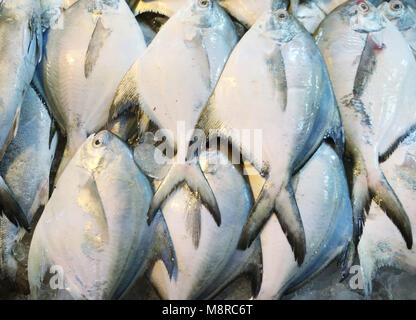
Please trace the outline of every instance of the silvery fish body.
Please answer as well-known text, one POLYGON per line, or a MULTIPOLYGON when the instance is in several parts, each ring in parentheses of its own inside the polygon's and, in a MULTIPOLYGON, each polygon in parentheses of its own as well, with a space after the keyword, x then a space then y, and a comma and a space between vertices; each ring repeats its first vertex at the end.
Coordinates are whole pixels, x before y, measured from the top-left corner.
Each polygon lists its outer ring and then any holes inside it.
POLYGON ((307 31, 313 34, 318 27, 322 20, 331 12, 337 7, 345 2, 347 0, 312 0, 310 1, 301 1, 296 12, 296 18, 303 24, 307 31))
POLYGON ((246 34, 238 44, 230 57, 214 92, 202 113, 197 127, 209 134, 211 130, 216 130, 217 135, 231 140, 235 150, 240 150, 244 159, 252 163, 259 173, 267 178, 262 190, 253 207, 244 230, 240 243, 240 248, 246 248, 256 237, 273 212, 278 212, 278 218, 295 252, 296 260, 301 264, 305 254, 305 239, 301 220, 292 187, 292 176, 317 149, 323 140, 332 137, 341 153, 343 146, 343 135, 339 114, 325 65, 313 39, 299 23, 282 8, 274 12, 266 12, 246 34), (242 130, 249 130, 252 137, 256 131, 260 131, 260 141, 255 142, 256 148, 252 148, 252 139, 242 139, 242 130))
POLYGON ((51 270, 60 270, 61 282, 60 290, 76 299, 119 299, 136 278, 142 276, 161 258, 172 275, 175 262, 173 250, 163 217, 159 213, 156 221, 149 227, 146 221, 146 213, 153 193, 151 184, 134 163, 131 151, 121 140, 107 131, 103 131, 95 135, 90 136, 84 143, 68 165, 56 187, 35 230, 29 253, 28 271, 32 297, 41 298, 44 290, 55 292, 50 288, 45 290, 42 284, 51 270))
POLYGON ((253 295, 257 294, 261 281, 261 252, 259 241, 249 249, 245 251, 237 250, 237 244, 246 219, 253 201, 250 188, 239 167, 232 165, 227 156, 216 150, 203 152, 200 160, 202 169, 212 187, 222 213, 222 223, 219 229, 209 216, 206 209, 198 198, 185 186, 178 189, 171 195, 162 207, 162 211, 165 217, 175 250, 178 263, 178 276, 170 280, 164 268, 155 268, 152 274, 152 282, 162 299, 184 300, 195 299, 208 299, 215 295, 239 276, 248 273, 253 285, 254 291, 253 295))
MULTIPOLYGON (((372 198, 379 204, 401 232, 407 244, 408 248, 412 248, 412 233, 409 219, 398 197, 385 177, 379 163, 385 160, 416 124, 416 61, 406 41, 397 28, 391 23, 370 3, 360 0, 348 2, 334 10, 322 23, 316 35, 318 45, 327 64, 335 94, 339 105, 346 136, 346 147, 348 156, 353 160, 352 177, 352 200, 354 224, 354 244, 357 245, 365 218, 365 214, 372 198)), ((352 264, 352 254, 348 264, 352 264)))
POLYGON ((66 149, 57 176, 59 177, 68 162, 89 134, 96 132, 105 126, 109 114, 112 98, 123 76, 146 47, 141 30, 125 1, 114 0, 110 1, 100 0, 80 0, 74 4, 59 17, 56 27, 49 29, 45 46, 46 50, 38 76, 46 96, 48 104, 56 120, 67 137, 66 149))
POLYGON ((28 0, 5 0, 1 3, 0 12, 0 37, 2 40, 0 51, 0 85, 0 158, 3 156, 8 143, 16 132, 18 124, 18 119, 21 105, 26 91, 32 79, 36 65, 40 60, 42 38, 40 24, 40 9, 38 1, 28 0))
MULTIPOLYGON (((323 144, 296 177, 296 197, 305 230, 307 246, 305 260, 301 267, 298 267, 290 247, 276 217, 272 217, 263 230, 260 235, 263 258, 263 279, 258 299, 278 299, 288 290, 296 288, 320 272, 342 252, 352 234, 352 212, 347 181, 342 162, 334 150, 327 144, 323 144)), ((262 181, 253 176, 251 181, 254 193, 260 192, 262 181)))
POLYGON ((152 219, 164 201, 170 194, 172 189, 182 183, 186 183, 192 191, 197 191, 215 217, 217 224, 221 223, 218 208, 213 195, 198 163, 185 163, 187 150, 196 123, 220 76, 228 57, 237 41, 237 35, 232 21, 216 2, 212 0, 193 0, 180 10, 164 25, 143 54, 138 59, 123 79, 115 96, 112 108, 113 117, 133 105, 139 104, 144 113, 166 136, 166 143, 171 151, 176 150, 174 163, 156 192, 149 209, 149 218, 152 219))
MULTIPOLYGON (((370 296, 372 291, 372 280, 380 268, 387 266, 392 266, 414 274, 416 273, 416 249, 408 250, 399 232, 383 212, 377 204, 372 202, 368 218, 358 247, 358 251, 364 284, 364 289, 367 296, 370 296)), ((407 210, 412 228, 416 228, 416 216, 414 210, 416 203, 416 136, 414 134, 405 140, 386 162, 381 165, 386 176, 402 201, 404 208, 407 210)))
POLYGON ((378 7, 383 13, 399 30, 406 39, 414 54, 416 54, 416 8, 413 6, 416 4, 409 1, 394 0, 389 2, 382 2, 378 7))
MULTIPOLYGON (((15 194, 17 200, 27 215, 29 224, 39 207, 46 205, 49 195, 49 176, 57 142, 57 134, 53 137, 51 145, 49 145, 51 120, 47 110, 31 87, 28 88, 22 105, 17 134, 8 147, 0 165, 0 173, 15 194)), ((18 265, 24 265, 27 261, 28 247, 20 242, 22 235, 17 227, 1 216, 0 221, 0 274, 15 282, 18 265)))
POLYGON ((48 28, 56 26, 56 23, 63 11, 67 9, 76 2, 79 0, 40 0, 41 14, 41 21, 43 30, 47 30, 48 28))

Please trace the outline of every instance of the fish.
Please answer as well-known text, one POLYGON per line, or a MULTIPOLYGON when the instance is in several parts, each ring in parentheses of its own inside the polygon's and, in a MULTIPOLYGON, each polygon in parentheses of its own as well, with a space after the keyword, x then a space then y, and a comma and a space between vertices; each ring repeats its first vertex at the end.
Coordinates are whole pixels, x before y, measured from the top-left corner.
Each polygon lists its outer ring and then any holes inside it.
MULTIPOLYGON (((271 8, 276 9, 282 3, 287 4, 288 1, 284 0, 217 0, 218 4, 223 8, 234 18, 246 28, 250 28, 263 13, 271 8)), ((150 1, 136 0, 129 0, 128 3, 133 12, 137 15, 147 12, 157 13, 165 16, 170 17, 183 7, 187 5, 191 0, 154 0, 150 1)))
MULTIPOLYGON (((0 173, 10 187, 21 207, 26 214, 28 222, 32 223, 33 219, 39 208, 45 206, 49 198, 49 176, 58 140, 57 133, 53 136, 51 145, 49 145, 51 120, 47 110, 33 89, 29 86, 22 104, 17 133, 7 148, 4 156, 0 164, 0 173)), ((3 217, 0 217, 0 278, 6 278, 15 283, 18 267, 26 263, 29 247, 23 241, 24 232, 3 217)))
POLYGON ((416 8, 415 10, 416 3, 408 1, 393 0, 388 2, 382 2, 378 7, 379 10, 383 12, 384 16, 388 18, 401 32, 407 41, 415 56, 416 53, 416 8))
POLYGON ((148 207, 153 195, 153 190, 149 181, 134 163, 132 152, 125 143, 106 130, 90 136, 79 149, 68 165, 57 185, 35 229, 29 253, 28 274, 32 298, 42 297, 43 292, 54 292, 53 288, 43 287, 50 270, 60 270, 62 281, 60 289, 74 299, 119 299, 135 280, 143 276, 159 259, 164 262, 171 276, 176 268, 176 260, 174 251, 164 219, 160 212, 152 225, 148 226, 146 220, 148 207))
POLYGON ((350 1, 339 7, 327 16, 316 33, 317 44, 326 62, 341 115, 346 137, 346 156, 353 161, 348 175, 352 178, 351 195, 353 213, 354 235, 343 265, 343 279, 348 275, 362 231, 362 227, 371 200, 375 200, 400 231, 409 249, 413 246, 412 230, 408 216, 399 198, 389 183, 379 165, 388 158, 398 145, 412 130, 416 122, 415 104, 416 94, 414 87, 416 79, 416 63, 410 48, 398 29, 391 23, 368 1, 350 1))
POLYGON ((151 277, 151 281, 162 299, 179 300, 209 299, 217 294, 235 279, 244 274, 251 279, 254 297, 260 287, 262 270, 261 263, 262 255, 259 240, 249 250, 243 251, 237 250, 237 244, 253 201, 252 192, 240 165, 234 166, 228 156, 219 150, 213 149, 202 153, 200 159, 201 167, 216 196, 222 215, 222 223, 219 229, 209 216, 201 201, 187 186, 183 186, 174 191, 164 204, 162 208, 176 253, 178 264, 178 276, 174 279, 170 279, 163 265, 154 268, 151 277))
MULTIPOLYGON (((295 177, 296 182, 295 193, 305 231, 307 248, 304 262, 300 268, 297 265, 290 247, 275 215, 268 221, 260 236, 263 259, 263 279, 257 300, 263 300, 280 299, 282 295, 295 290, 311 279, 345 251, 349 240, 352 235, 352 211, 347 180, 342 160, 328 143, 324 143, 295 177)), ((250 181, 254 194, 259 193, 263 184, 262 177, 252 175, 250 181)))
POLYGON ((244 36, 235 48, 229 59, 213 94, 202 112, 196 127, 204 131, 210 140, 216 136, 231 141, 234 149, 240 152, 244 160, 250 162, 261 175, 266 177, 266 181, 252 208, 241 237, 238 248, 245 249, 251 245, 274 211, 294 251, 297 262, 301 265, 305 255, 306 244, 302 223, 294 195, 291 177, 307 162, 325 139, 332 140, 341 154, 344 142, 341 120, 325 64, 313 39, 300 23, 284 9, 266 12, 244 36), (258 133, 257 147, 252 148, 252 139, 241 139, 241 130, 250 130, 251 135, 258 133))
MULTIPOLYGON (((2 0, 0 8, 0 36, 2 40, 2 44, 0 50, 0 89, 0 161, 3 156, 8 145, 17 132, 21 107, 26 92, 34 74, 36 65, 40 60, 42 53, 42 34, 40 22, 40 7, 38 1, 26 0, 2 0)), ((16 225, 29 229, 29 225, 26 216, 9 187, 2 177, 0 177, 0 205, 2 212, 10 221, 16 225)))
POLYGON ((43 32, 44 32, 51 27, 61 27, 56 24, 62 12, 66 10, 79 0, 40 0, 41 16, 41 23, 43 32))
POLYGON ((143 112, 158 129, 159 133, 166 134, 167 153, 172 153, 177 149, 173 163, 166 177, 157 190, 149 208, 149 224, 170 192, 172 179, 174 188, 185 182, 193 192, 197 191, 202 200, 209 208, 219 226, 220 216, 217 203, 197 161, 190 164, 185 161, 186 154, 183 152, 191 137, 187 132, 192 132, 201 112, 213 91, 231 51, 237 42, 237 35, 232 21, 216 2, 212 0, 193 0, 171 17, 158 33, 144 53, 137 60, 123 79, 114 97, 111 114, 112 119, 116 117, 127 108, 138 104, 143 112), (180 132, 185 131, 185 138, 180 132))
POLYGON ((312 35, 315 32, 322 20, 331 12, 337 7, 345 2, 345 0, 311 0, 309 1, 300 1, 298 8, 296 12, 296 17, 312 35))
POLYGON ((44 56, 39 67, 38 83, 42 85, 40 92, 45 92, 47 103, 62 132, 67 136, 67 142, 63 158, 58 169, 56 182, 71 158, 89 135, 102 129, 107 122, 113 96, 124 75, 146 47, 144 37, 138 24, 125 1, 115 0, 79 0, 60 15, 57 22, 61 27, 52 28, 47 31, 44 56))
MULTIPOLYGON (((369 298, 373 290, 372 281, 379 269, 389 266, 395 267, 408 272, 413 276, 416 272, 416 252, 414 247, 409 251, 400 233, 386 216, 381 208, 373 201, 370 208, 369 213, 358 248, 358 252, 360 263, 360 268, 365 295, 369 298)), ((414 208, 416 204, 416 136, 414 133, 405 139, 388 160, 381 165, 384 172, 397 194, 400 198, 404 207, 409 214, 410 223, 413 229, 416 227, 416 217, 414 212, 414 208)))

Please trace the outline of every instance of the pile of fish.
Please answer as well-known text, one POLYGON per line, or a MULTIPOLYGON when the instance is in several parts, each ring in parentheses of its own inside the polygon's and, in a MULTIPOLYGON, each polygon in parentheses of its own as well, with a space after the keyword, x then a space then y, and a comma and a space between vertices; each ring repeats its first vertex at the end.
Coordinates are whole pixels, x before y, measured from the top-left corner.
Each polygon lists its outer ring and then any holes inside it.
POLYGON ((12 299, 153 299, 278 299, 302 287, 336 260, 336 278, 347 281, 358 272, 358 285, 350 287, 369 299, 372 293, 372 282, 380 268, 390 266, 416 274, 416 254, 414 246, 416 190, 416 4, 409 0, 48 0, 4 0, 0 2, 0 32, 3 41, 0 50, 0 297, 12 299))

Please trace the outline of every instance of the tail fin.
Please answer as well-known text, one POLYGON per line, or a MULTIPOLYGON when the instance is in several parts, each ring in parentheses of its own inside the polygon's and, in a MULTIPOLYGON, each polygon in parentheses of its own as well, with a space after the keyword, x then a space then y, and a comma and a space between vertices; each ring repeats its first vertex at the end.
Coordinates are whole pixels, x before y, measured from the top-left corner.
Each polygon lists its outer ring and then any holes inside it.
POLYGON ((306 242, 304 229, 291 184, 282 185, 278 190, 272 182, 267 181, 262 190, 252 209, 243 231, 238 247, 239 249, 243 250, 250 246, 256 238, 274 210, 276 211, 279 222, 294 252, 295 259, 300 266, 302 264, 306 253, 306 242))
POLYGON ((207 208, 209 210, 218 226, 221 226, 221 217, 219 208, 213 192, 205 176, 200 167, 198 162, 189 162, 185 164, 174 164, 160 185, 151 202, 148 213, 148 222, 150 225, 163 203, 177 187, 183 184, 187 184, 192 192, 196 194, 200 197, 202 202, 207 208))
POLYGON ((378 164, 378 160, 370 162, 362 159, 355 159, 353 171, 354 175, 353 179, 352 194, 353 224, 353 240, 354 246, 349 245, 342 261, 342 279, 345 279, 352 265, 358 244, 363 231, 363 226, 365 222, 365 213, 368 213, 371 204, 371 200, 374 200, 396 226, 402 235, 408 248, 411 249, 413 244, 413 240, 411 227, 409 219, 400 201, 394 191, 389 184, 378 164), (377 164, 369 168, 370 163, 377 164))
POLYGON ((1 208, 0 215, 3 213, 8 219, 12 223, 17 226, 25 228, 29 233, 30 229, 30 225, 28 220, 26 216, 21 207, 17 201, 14 194, 2 177, 0 175, 0 210, 1 208))
POLYGON ((399 230, 405 241, 408 249, 411 249, 413 245, 413 239, 410 221, 400 201, 394 191, 389 184, 380 168, 368 176, 368 184, 371 197, 386 214, 399 230))

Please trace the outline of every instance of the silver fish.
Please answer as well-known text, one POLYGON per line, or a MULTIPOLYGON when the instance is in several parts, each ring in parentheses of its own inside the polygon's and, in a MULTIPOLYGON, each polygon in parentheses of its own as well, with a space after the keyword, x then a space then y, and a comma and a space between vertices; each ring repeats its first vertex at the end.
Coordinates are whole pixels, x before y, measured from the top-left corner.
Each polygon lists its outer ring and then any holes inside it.
POLYGON ((57 179, 77 149, 89 135, 103 128, 107 121, 113 95, 122 78, 146 46, 141 30, 125 1, 115 0, 79 0, 64 12, 58 19, 58 27, 49 29, 47 36, 45 55, 40 70, 39 80, 46 95, 48 104, 56 120, 67 137, 67 145, 57 175, 57 179))
POLYGON ((157 221, 149 227, 146 222, 147 209, 153 194, 151 184, 134 163, 131 151, 121 140, 107 131, 103 131, 95 135, 90 136, 84 143, 68 165, 57 185, 35 230, 29 253, 28 271, 32 297, 42 297, 43 288, 42 284, 51 267, 60 268, 63 279, 62 289, 75 299, 119 299, 137 277, 143 276, 159 258, 163 260, 170 275, 174 270, 176 261, 164 219, 159 212, 157 221))
MULTIPOLYGON (((334 150, 328 144, 323 144, 296 176, 296 198, 305 230, 307 247, 305 260, 301 267, 297 266, 294 256, 276 217, 272 217, 263 230, 260 237, 263 257, 263 279, 258 299, 278 299, 288 290, 294 290, 317 274, 342 253, 352 234, 352 222, 351 218, 352 212, 347 181, 342 162, 334 150)), ((254 193, 260 192, 263 182, 254 176, 250 176, 254 193)))
MULTIPOLYGON (((165 24, 144 53, 135 63, 123 79, 115 96, 112 111, 113 117, 132 105, 139 104, 145 115, 160 129, 169 131, 173 136, 166 141, 171 150, 183 150, 190 140, 189 136, 184 139, 178 139, 179 124, 183 123, 183 130, 187 133, 193 130, 200 114, 215 87, 216 83, 233 48, 237 41, 237 36, 232 21, 216 2, 212 0, 193 0, 179 11, 165 24)), ((184 163, 186 155, 182 152, 176 154, 175 162, 172 166, 166 178, 159 187, 152 201, 149 211, 149 221, 151 221, 163 202, 170 195, 172 179, 175 187, 182 183, 187 183, 192 191, 198 191, 203 201, 210 209, 217 223, 220 224, 220 217, 217 204, 207 181, 200 169, 198 163, 184 163)))
MULTIPOLYGON (((416 272, 416 249, 408 250, 399 232, 389 220, 377 204, 372 202, 368 218, 358 247, 358 251, 364 285, 364 290, 367 296, 370 296, 372 292, 372 280, 375 276, 380 268, 387 266, 393 266, 411 273, 413 276, 416 272)), ((412 228, 416 228, 416 216, 414 210, 416 203, 416 135, 414 134, 405 140, 386 162, 381 165, 386 176, 402 201, 404 208, 407 210, 412 228)))
MULTIPOLYGON (((9 143, 16 134, 19 120, 19 116, 21 107, 25 93, 34 74, 35 68, 41 57, 42 39, 40 20, 40 7, 38 1, 26 0, 3 0, 0 5, 0 37, 2 41, 0 48, 0 89, 0 159, 2 158, 9 143)), ((26 217, 9 188, 0 176, 0 201, 3 212, 14 224, 27 228, 29 227, 26 217)))
MULTIPOLYGON (((57 134, 53 137, 51 145, 49 145, 51 120, 46 108, 42 103, 33 89, 29 86, 22 104, 17 134, 8 147, 0 165, 0 173, 10 187, 23 210, 27 215, 27 219, 30 224, 35 214, 40 207, 46 205, 49 197, 49 175, 57 143, 57 134)), ((0 278, 5 277, 15 282, 18 265, 22 265, 27 261, 28 247, 20 241, 24 234, 14 225, 2 217, 0 221, 0 278)))
POLYGON ((222 225, 218 228, 213 220, 206 214, 208 210, 203 205, 198 197, 193 194, 187 186, 180 187, 168 198, 162 207, 175 250, 178 263, 178 276, 174 279, 170 279, 164 268, 154 268, 151 279, 162 299, 184 300, 197 299, 207 299, 213 296, 242 274, 249 274, 252 280, 254 291, 252 295, 256 295, 261 283, 261 250, 258 241, 247 251, 237 251, 237 244, 253 201, 250 188, 239 167, 232 165, 227 156, 216 150, 211 150, 201 154, 201 167, 216 196, 222 215, 222 225))
POLYGON ((252 163, 257 170, 266 178, 266 182, 252 209, 240 240, 239 248, 247 248, 256 237, 273 212, 275 212, 283 229, 287 234, 288 240, 294 250, 297 262, 301 264, 304 258, 306 246, 302 223, 292 188, 292 177, 304 164, 317 149, 325 138, 333 139, 341 154, 343 147, 343 133, 339 114, 329 79, 325 64, 313 39, 300 24, 284 8, 274 12, 270 11, 264 14, 239 42, 229 59, 216 88, 201 116, 197 127, 205 130, 208 135, 212 129, 217 130, 217 135, 231 140, 235 149, 240 150, 244 159, 252 163), (252 132, 261 130, 260 150, 252 147, 250 139, 242 139, 239 131, 248 129, 252 132))
POLYGON ((334 10, 322 23, 317 32, 317 43, 326 62, 340 110, 346 135, 346 144, 347 154, 353 159, 352 178, 352 197, 354 232, 353 242, 345 261, 344 276, 352 263, 354 247, 358 244, 365 218, 365 214, 372 199, 378 203, 401 232, 409 249, 413 244, 411 227, 408 216, 399 199, 387 180, 380 166, 380 162, 384 161, 416 124, 416 92, 415 88, 416 78, 416 61, 406 41, 397 28, 385 18, 381 14, 374 6, 367 2, 359 0, 348 2, 334 10))
POLYGON ((382 2, 378 7, 383 13, 401 32, 407 41, 413 52, 416 56, 416 10, 414 2, 397 0, 393 0, 388 2, 382 2))

